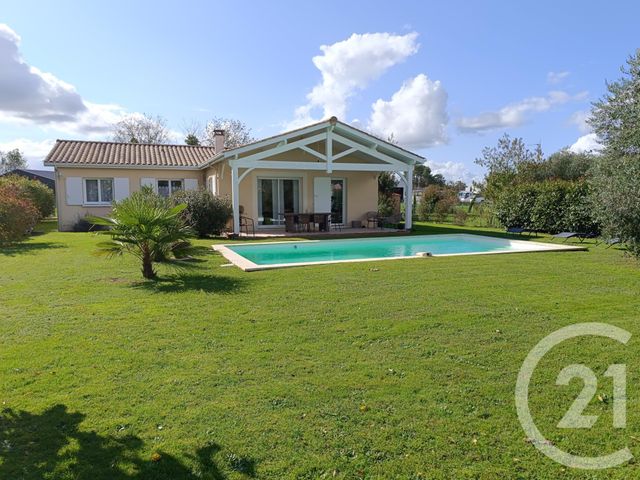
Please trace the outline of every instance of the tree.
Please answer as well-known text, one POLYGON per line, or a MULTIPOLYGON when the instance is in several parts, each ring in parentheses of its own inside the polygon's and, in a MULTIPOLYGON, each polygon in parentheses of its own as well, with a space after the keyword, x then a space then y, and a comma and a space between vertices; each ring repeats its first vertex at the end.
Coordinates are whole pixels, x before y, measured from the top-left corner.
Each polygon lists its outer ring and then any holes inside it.
POLYGON ((27 163, 22 153, 18 149, 14 149, 5 153, 0 151, 0 175, 18 169, 27 167, 27 163))
POLYGON ((141 261, 143 278, 154 279, 156 274, 153 264, 157 262, 171 263, 184 256, 191 248, 189 241, 193 234, 191 228, 186 226, 182 218, 182 213, 187 207, 186 203, 173 206, 165 199, 156 194, 150 188, 144 188, 119 202, 114 202, 111 217, 86 217, 93 224, 109 227, 98 233, 110 236, 112 240, 100 243, 98 252, 110 256, 118 256, 126 253, 134 255, 141 261))
POLYGON ((487 169, 488 171, 485 180, 485 186, 484 191, 485 197, 493 200, 496 199, 502 190, 513 183, 519 173, 533 165, 541 163, 544 158, 540 144, 536 145, 535 150, 529 150, 526 146, 522 138, 512 138, 506 132, 498 141, 496 147, 485 147, 482 151, 482 156, 476 159, 475 163, 487 169))
POLYGON ((429 185, 435 185, 444 186, 446 182, 444 176, 441 174, 432 174, 431 168, 425 164, 418 164, 414 166, 413 181, 413 188, 424 188, 429 185))
POLYGON ((537 181, 552 180, 560 180, 575 181, 586 177, 594 163, 595 155, 586 152, 580 153, 571 152, 568 148, 564 148, 550 155, 540 166, 533 180, 537 181))
POLYGON ((640 155, 640 124, 638 120, 640 116, 640 48, 627 59, 627 66, 621 66, 622 77, 618 80, 607 84, 608 93, 604 95, 601 99, 594 103, 588 122, 596 133, 599 141, 605 148, 605 154, 619 158, 623 155, 640 155))
POLYGON ((185 138, 185 144, 187 145, 194 146, 198 146, 200 145, 200 141, 196 135, 192 134, 188 134, 185 138))
POLYGON ((215 146, 214 133, 215 130, 225 130, 225 139, 224 148, 232 148, 253 142, 255 139, 251 134, 251 129, 243 122, 239 120, 230 118, 215 117, 206 123, 201 143, 210 146, 215 146))
POLYGON ((169 143, 170 137, 170 131, 164 118, 160 116, 153 117, 147 114, 133 114, 116 123, 113 127, 112 141, 128 143, 147 143, 162 144, 169 143))
POLYGON ((621 67, 622 76, 619 80, 607 84, 608 93, 593 105, 589 122, 603 147, 602 154, 596 157, 592 178, 594 204, 597 216, 605 233, 612 237, 618 237, 627 244, 628 248, 635 256, 640 257, 640 173, 640 87, 640 48, 627 59, 627 67, 621 67))

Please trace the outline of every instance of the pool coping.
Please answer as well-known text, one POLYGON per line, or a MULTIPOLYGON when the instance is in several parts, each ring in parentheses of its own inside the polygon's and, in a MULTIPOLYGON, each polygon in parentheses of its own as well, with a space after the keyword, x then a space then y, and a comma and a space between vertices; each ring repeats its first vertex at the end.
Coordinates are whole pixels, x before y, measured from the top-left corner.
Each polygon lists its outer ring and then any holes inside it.
MULTIPOLYGON (((386 257, 319 261, 260 265, 255 263, 229 248, 234 246, 297 243, 314 243, 324 241, 342 241, 346 239, 306 240, 266 241, 261 241, 212 245, 213 249, 221 254, 234 265, 247 272, 285 268, 331 264, 369 262, 408 259, 417 259, 459 256, 505 254, 568 251, 587 251, 588 247, 581 245, 564 245, 552 244, 534 241, 529 241, 507 238, 465 233, 458 234, 445 234, 421 235, 436 237, 450 236, 461 237, 481 237, 487 240, 501 241, 506 240, 518 246, 527 247, 535 246, 537 248, 526 248, 516 250, 483 252, 472 252, 437 254, 426 256, 420 256, 416 255, 410 256, 386 257)), ((385 236, 377 236, 375 237, 363 237, 360 239, 381 239, 385 236)), ((390 239, 398 236, 389 236, 390 239)), ((359 240, 355 238, 346 240, 359 240)))

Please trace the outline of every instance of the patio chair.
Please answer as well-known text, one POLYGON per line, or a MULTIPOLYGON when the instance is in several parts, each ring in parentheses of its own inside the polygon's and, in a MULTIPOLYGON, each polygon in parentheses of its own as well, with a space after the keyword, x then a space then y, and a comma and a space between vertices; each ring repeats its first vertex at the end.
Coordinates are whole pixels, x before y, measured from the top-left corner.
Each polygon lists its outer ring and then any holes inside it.
POLYGON ((509 227, 507 228, 506 229, 506 233, 516 234, 520 235, 528 230, 524 229, 526 228, 518 227, 509 227))
POLYGON ((249 231, 251 228, 251 236, 255 237, 255 222, 253 218, 249 217, 243 215, 244 211, 244 207, 240 205, 239 209, 240 217, 240 231, 242 234, 243 228, 246 235, 249 236, 249 231))
POLYGON ((371 228, 371 226, 376 227, 380 226, 380 217, 377 211, 370 211, 365 214, 365 219, 367 227, 367 228, 371 228))
POLYGON ((311 223, 312 215, 308 214, 299 214, 298 217, 297 225, 298 231, 307 232, 309 232, 311 228, 311 223))

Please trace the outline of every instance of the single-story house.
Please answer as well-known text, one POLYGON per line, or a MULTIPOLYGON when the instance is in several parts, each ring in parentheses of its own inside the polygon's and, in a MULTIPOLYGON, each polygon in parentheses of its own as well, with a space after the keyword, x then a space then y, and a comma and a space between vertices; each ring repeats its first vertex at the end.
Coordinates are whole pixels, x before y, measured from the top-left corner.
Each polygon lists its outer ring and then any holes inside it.
POLYGON ((43 170, 23 169, 19 168, 3 174, 1 176, 15 175, 38 181, 55 191, 55 176, 54 171, 47 170, 43 170))
MULTIPOLYGON (((199 146, 58 140, 45 160, 45 166, 54 166, 57 190, 59 230, 72 230, 75 223, 89 214, 103 216, 109 213, 112 201, 119 201, 147 184, 161 195, 168 196, 176 190, 206 188, 216 195, 230 196, 233 207, 233 232, 240 233, 240 215, 253 218, 258 229, 268 229, 284 225, 284 213, 330 212, 332 222, 348 225, 355 220, 362 220, 366 213, 377 210, 378 195, 377 176, 384 171, 396 172, 403 185, 407 210, 412 211, 412 180, 414 164, 425 161, 423 157, 332 118, 328 120, 283 133, 234 148, 224 149, 224 130, 216 131, 215 146, 199 146)), ((411 229, 411 217, 405 220, 405 228, 411 229)))

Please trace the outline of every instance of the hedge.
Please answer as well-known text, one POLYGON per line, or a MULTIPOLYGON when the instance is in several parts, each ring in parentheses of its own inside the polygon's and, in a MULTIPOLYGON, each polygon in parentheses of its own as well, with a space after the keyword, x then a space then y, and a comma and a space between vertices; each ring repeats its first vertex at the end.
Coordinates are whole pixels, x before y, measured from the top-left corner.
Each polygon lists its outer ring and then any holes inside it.
POLYGON ((0 183, 0 244, 15 242, 23 239, 25 235, 33 229, 39 220, 40 215, 36 206, 32 200, 24 196, 22 191, 18 186, 7 183, 0 183))
POLYGON ((29 199, 35 206, 39 213, 40 219, 48 217, 54 213, 55 209, 55 198, 53 190, 42 183, 38 181, 15 175, 11 175, 0 178, 0 186, 12 185, 19 189, 21 197, 29 199))
POLYGON ((544 182, 518 184, 504 190, 495 202, 495 215, 504 227, 521 227, 543 232, 554 233, 562 231, 589 232, 598 232, 599 228, 594 216, 593 207, 591 201, 589 184, 584 181, 571 182, 567 181, 548 181, 544 182))

